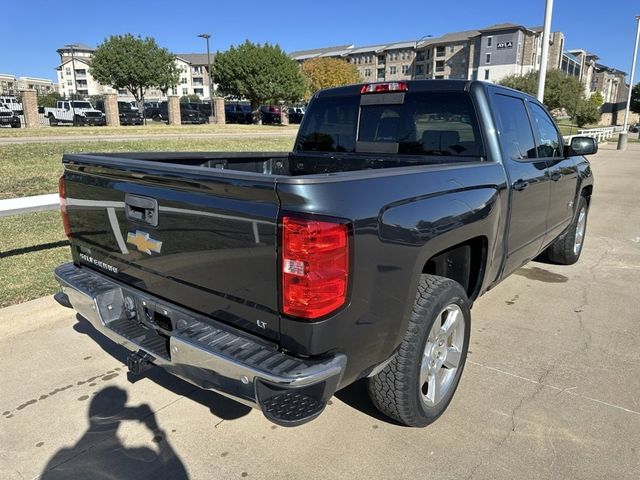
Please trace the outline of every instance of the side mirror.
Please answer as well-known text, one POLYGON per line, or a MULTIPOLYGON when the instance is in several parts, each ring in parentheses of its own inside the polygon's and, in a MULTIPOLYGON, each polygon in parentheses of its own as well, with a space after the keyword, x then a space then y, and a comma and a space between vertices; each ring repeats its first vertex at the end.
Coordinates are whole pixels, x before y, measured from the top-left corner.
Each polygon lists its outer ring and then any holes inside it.
POLYGON ((573 137, 570 142, 569 149, 570 150, 569 154, 576 155, 591 155, 597 153, 598 149, 598 143, 595 138, 587 137, 573 137))

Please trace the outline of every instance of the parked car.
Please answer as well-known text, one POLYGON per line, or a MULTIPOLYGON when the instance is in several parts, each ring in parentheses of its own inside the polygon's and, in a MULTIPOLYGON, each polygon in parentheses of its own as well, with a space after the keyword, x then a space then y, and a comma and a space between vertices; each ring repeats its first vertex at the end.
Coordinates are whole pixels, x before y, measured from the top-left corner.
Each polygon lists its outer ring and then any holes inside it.
POLYGON ((139 373, 155 364, 200 387, 219 392, 260 409, 269 420, 284 426, 300 425, 319 416, 336 390, 366 378, 372 402, 380 411, 404 425, 422 427, 438 419, 450 403, 460 380, 469 347, 472 302, 539 254, 554 263, 568 265, 577 262, 583 249, 593 182, 592 168, 584 156, 598 151, 596 139, 574 136, 568 146, 545 107, 535 98, 513 89, 478 81, 420 80, 347 86, 319 91, 312 99, 291 153, 204 152, 160 153, 64 154, 60 193, 64 228, 71 243, 73 262, 59 266, 54 273, 62 288, 58 301, 73 308, 108 337, 132 351, 127 362, 132 373, 139 373))
POLYGON ((272 106, 264 105, 260 107, 261 119, 263 124, 281 124, 281 108, 278 106, 272 106))
POLYGON ((18 115, 13 111, 0 105, 0 126, 8 126, 12 128, 21 128, 21 121, 18 115))
POLYGON ((17 115, 23 115, 23 108, 22 104, 18 98, 14 96, 0 96, 0 107, 13 111, 17 115))
POLYGON ((304 108, 302 107, 290 107, 288 110, 288 114, 289 122, 292 124, 300 124, 303 118, 304 114, 304 108))
POLYGON ((106 124, 106 119, 102 111, 96 109, 89 101, 79 101, 75 100, 71 101, 66 100, 56 101, 56 108, 45 107, 43 113, 49 120, 51 126, 62 124, 85 125, 89 125, 102 126, 106 124))
POLYGON ((152 119, 157 116, 160 102, 154 101, 150 101, 148 102, 144 102, 144 110, 145 118, 152 119))
MULTIPOLYGON (((184 124, 203 124, 208 122, 208 116, 198 110, 193 108, 187 103, 180 103, 181 123, 184 124)), ((153 119, 167 122, 169 121, 168 102, 164 101, 159 103, 158 109, 151 112, 153 119)))
POLYGON ((210 102, 189 102, 185 105, 187 105, 192 109, 197 110, 203 114, 208 118, 212 115, 212 111, 211 104, 210 102))
POLYGON ((253 122, 253 118, 250 104, 242 103, 225 103, 225 123, 244 124, 250 124, 253 122))
MULTIPOLYGON (((118 107, 120 125, 126 126, 127 125, 143 125, 143 118, 140 112, 131 108, 131 103, 126 101, 117 101, 118 107)), ((95 105, 98 110, 105 113, 105 104, 104 100, 97 100, 95 105)))

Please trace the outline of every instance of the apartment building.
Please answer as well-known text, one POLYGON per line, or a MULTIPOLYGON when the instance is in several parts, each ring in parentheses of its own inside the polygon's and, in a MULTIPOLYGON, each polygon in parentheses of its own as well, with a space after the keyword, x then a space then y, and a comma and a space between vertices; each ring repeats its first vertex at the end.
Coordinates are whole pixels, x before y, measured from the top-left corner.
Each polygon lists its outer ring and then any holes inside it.
POLYGON ((18 79, 14 75, 10 74, 0 74, 0 95, 5 95, 12 96, 17 94, 19 90, 18 83, 18 79))
POLYGON ((0 74, 0 95, 7 95, 11 96, 18 95, 21 90, 35 90, 38 95, 44 95, 49 93, 58 91, 58 85, 49 79, 46 79, 34 77, 17 77, 11 74, 0 74))
MULTIPOLYGON (((96 48, 81 44, 65 45, 57 51, 60 56, 60 63, 56 68, 59 86, 59 92, 64 98, 74 94, 85 96, 102 95, 106 93, 115 93, 124 100, 134 99, 131 93, 126 90, 115 90, 111 87, 100 84, 91 74, 90 60, 96 48)), ((210 99, 209 78, 209 67, 206 54, 190 53, 188 54, 177 54, 175 62, 180 75, 178 83, 174 88, 170 88, 166 93, 156 88, 148 89, 145 94, 145 99, 154 100, 164 98, 168 95, 197 95, 203 99, 210 99)))
MULTIPOLYGON (((540 67, 542 47, 542 27, 531 28, 511 23, 503 23, 476 30, 449 33, 436 38, 426 37, 416 40, 359 47, 349 45, 293 52, 289 55, 300 63, 312 58, 325 57, 343 58, 354 64, 365 81, 424 79, 477 79, 496 82, 511 74, 525 74, 540 67)), ((552 32, 549 53, 548 68, 563 68, 568 74, 579 77, 588 90, 592 73, 584 73, 590 68, 591 54, 577 52, 573 54, 564 51, 565 38, 562 32, 552 32)))
POLYGON ((591 92, 601 92, 605 104, 610 103, 618 103, 626 101, 628 94, 628 87, 626 84, 626 72, 600 64, 596 63, 594 67, 594 72, 591 83, 591 92))

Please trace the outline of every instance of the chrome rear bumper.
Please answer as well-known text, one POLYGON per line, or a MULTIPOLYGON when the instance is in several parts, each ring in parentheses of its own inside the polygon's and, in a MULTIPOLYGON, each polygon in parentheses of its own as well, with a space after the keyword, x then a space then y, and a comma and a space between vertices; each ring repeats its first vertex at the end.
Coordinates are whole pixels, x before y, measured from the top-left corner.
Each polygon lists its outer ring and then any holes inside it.
POLYGON ((299 425, 317 417, 337 388, 346 363, 346 357, 340 354, 318 359, 300 358, 280 352, 274 345, 209 318, 185 309, 120 283, 91 269, 69 263, 59 266, 55 271, 55 277, 61 286, 63 297, 59 303, 70 305, 104 335, 133 352, 144 352, 153 364, 163 367, 171 373, 202 388, 216 391, 243 403, 260 409, 269 420, 284 426, 299 425))

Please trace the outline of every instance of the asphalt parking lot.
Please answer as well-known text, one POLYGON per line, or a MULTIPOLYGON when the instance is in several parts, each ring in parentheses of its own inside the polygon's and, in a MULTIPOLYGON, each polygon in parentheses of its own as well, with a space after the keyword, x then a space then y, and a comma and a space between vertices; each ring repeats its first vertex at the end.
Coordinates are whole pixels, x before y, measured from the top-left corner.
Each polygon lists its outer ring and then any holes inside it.
POLYGON ((427 429, 412 429, 392 424, 373 409, 360 382, 339 393, 318 420, 293 430, 274 426, 260 414, 211 392, 199 390, 156 369, 133 384, 126 379, 125 351, 97 334, 88 323, 46 298, 0 310, 0 479, 70 478, 315 479, 334 478, 437 479, 590 478, 638 479, 640 475, 640 243, 639 174, 640 144, 633 144, 622 154, 605 145, 592 161, 596 181, 583 254, 580 262, 570 268, 532 262, 476 302, 474 306, 470 354, 459 390, 446 414, 427 429))

